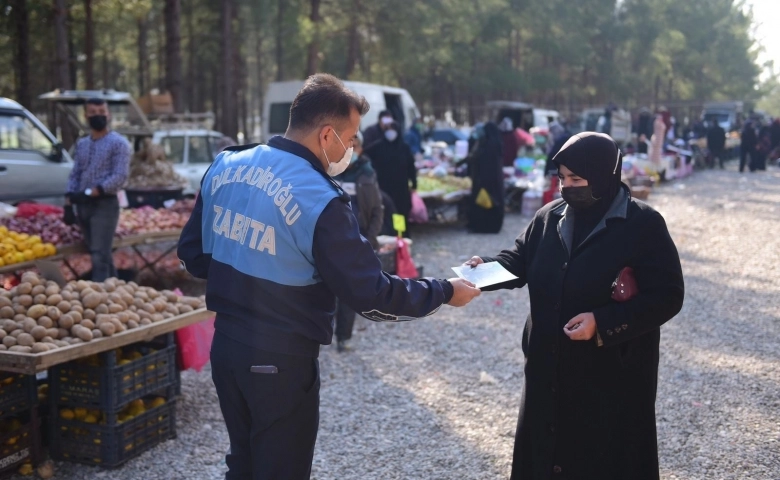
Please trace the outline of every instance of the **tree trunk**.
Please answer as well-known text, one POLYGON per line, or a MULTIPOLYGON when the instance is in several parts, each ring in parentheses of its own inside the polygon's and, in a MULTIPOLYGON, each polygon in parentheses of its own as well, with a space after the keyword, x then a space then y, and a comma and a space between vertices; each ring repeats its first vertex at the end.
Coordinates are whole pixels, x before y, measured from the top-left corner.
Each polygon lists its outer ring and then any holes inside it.
POLYGON ((321 0, 310 0, 311 8, 310 19, 313 25, 314 29, 313 37, 308 46, 308 52, 307 67, 305 77, 306 77, 316 74, 319 68, 320 52, 320 31, 321 23, 320 8, 321 0))
POLYGON ((195 39, 192 1, 189 0, 185 2, 186 8, 185 13, 187 28, 188 72, 187 78, 184 85, 187 109, 192 112, 196 111, 196 103, 195 99, 196 93, 196 80, 200 75, 196 75, 195 64, 195 39))
POLYGON ((138 53, 138 80, 139 94, 142 95, 146 94, 148 86, 147 80, 148 74, 148 50, 147 46, 148 38, 148 21, 146 16, 145 16, 137 20, 138 26, 138 39, 137 43, 138 53))
POLYGON ((74 43, 73 26, 73 21, 70 8, 67 6, 66 27, 66 36, 68 40, 68 63, 69 85, 74 89, 78 89, 77 76, 77 67, 78 69, 76 51, 74 43))
POLYGON ((95 88, 94 83, 94 28, 92 16, 92 0, 84 0, 85 16, 85 35, 84 46, 86 58, 85 63, 85 73, 86 89, 91 90, 95 88))
POLYGON ((166 41, 166 88, 172 97, 175 112, 182 112, 181 80, 182 82, 181 71, 180 34, 180 19, 181 5, 180 0, 166 0, 164 10, 166 41))
POLYGON ((237 120, 237 111, 234 52, 234 43, 233 38, 232 23, 234 16, 234 0, 223 0, 221 14, 221 57, 222 61, 221 70, 221 103, 222 109, 221 120, 222 133, 236 140, 238 131, 237 120))
POLYGON ((157 75, 157 88, 163 93, 166 89, 165 64, 165 56, 166 52, 165 47, 165 30, 164 20, 162 23, 158 15, 156 22, 157 40, 157 64, 158 68, 157 75))
POLYGON ((278 0, 277 12, 276 41, 276 64, 277 68, 276 75, 276 80, 281 81, 285 79, 284 64, 284 49, 283 45, 285 40, 284 15, 285 17, 286 3, 289 0, 278 0))
MULTIPOLYGON (((347 56, 344 74, 344 78, 348 78, 354 71, 358 61, 359 46, 358 25, 358 16, 354 14, 351 18, 348 34, 347 45, 347 56)), ((360 0, 355 0, 353 6, 353 11, 361 11, 360 0)))
POLYGON ((31 108, 30 104, 31 100, 29 86, 29 73, 30 69, 29 60, 29 15, 25 0, 14 0, 12 4, 12 13, 15 15, 12 21, 16 27, 16 56, 15 60, 16 76, 16 95, 18 102, 27 108, 31 108))
POLYGON ((56 87, 62 89, 71 89, 68 64, 69 60, 67 27, 66 23, 67 19, 67 11, 66 0, 54 0, 55 45, 55 66, 55 79, 56 87))

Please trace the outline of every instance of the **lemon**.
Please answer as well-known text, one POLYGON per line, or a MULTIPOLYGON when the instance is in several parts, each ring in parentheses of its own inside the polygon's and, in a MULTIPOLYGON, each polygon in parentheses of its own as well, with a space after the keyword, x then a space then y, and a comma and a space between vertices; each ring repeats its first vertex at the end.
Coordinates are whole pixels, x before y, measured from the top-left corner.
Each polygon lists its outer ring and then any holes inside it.
POLYGON ((85 416, 84 421, 86 423, 91 424, 95 424, 99 421, 98 420, 96 416, 92 414, 89 414, 85 416))
POLYGON ((79 407, 80 408, 75 408, 74 412, 76 420, 83 420, 87 415, 88 414, 87 409, 79 407))
POLYGON ((60 417, 63 419, 68 420, 72 420, 76 417, 73 411, 69 409, 64 409, 60 411, 60 417))
POLYGON ((31 475, 33 472, 33 468, 31 464, 29 463, 25 463, 18 469, 18 473, 25 476, 31 475))
POLYGON ((31 235, 28 240, 32 245, 39 244, 43 241, 42 240, 40 236, 36 235, 31 235))
POLYGON ((166 402, 164 398, 160 397, 156 397, 151 403, 152 408, 156 408, 165 404, 166 402))

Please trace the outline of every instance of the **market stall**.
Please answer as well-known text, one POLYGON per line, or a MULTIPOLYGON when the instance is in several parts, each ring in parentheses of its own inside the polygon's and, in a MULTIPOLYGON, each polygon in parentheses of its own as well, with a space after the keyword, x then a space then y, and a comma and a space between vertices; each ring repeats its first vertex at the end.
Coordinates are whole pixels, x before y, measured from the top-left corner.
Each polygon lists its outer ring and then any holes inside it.
POLYGON ((466 177, 458 177, 451 175, 431 175, 424 173, 417 178, 418 188, 417 192, 424 202, 428 211, 429 222, 442 223, 456 221, 460 218, 462 202, 470 196, 471 180, 466 177))

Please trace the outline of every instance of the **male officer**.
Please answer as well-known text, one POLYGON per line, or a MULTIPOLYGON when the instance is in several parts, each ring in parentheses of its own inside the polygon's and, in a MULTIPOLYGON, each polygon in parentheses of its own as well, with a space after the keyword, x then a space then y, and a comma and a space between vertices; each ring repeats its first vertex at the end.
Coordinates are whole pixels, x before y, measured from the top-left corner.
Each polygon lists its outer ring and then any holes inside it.
POLYGON ((226 479, 309 479, 318 426, 319 384, 318 354, 320 345, 331 344, 335 296, 365 317, 377 321, 398 321, 431 315, 444 303, 462 307, 481 292, 463 279, 409 281, 385 274, 370 244, 361 236, 347 196, 331 178, 345 171, 353 154, 351 144, 369 104, 333 76, 320 74, 309 78, 291 105, 289 127, 284 137, 274 137, 265 145, 232 148, 218 155, 203 180, 201 192, 179 242, 178 255, 192 275, 207 279, 207 307, 217 313, 211 356, 213 378, 231 441, 226 479))

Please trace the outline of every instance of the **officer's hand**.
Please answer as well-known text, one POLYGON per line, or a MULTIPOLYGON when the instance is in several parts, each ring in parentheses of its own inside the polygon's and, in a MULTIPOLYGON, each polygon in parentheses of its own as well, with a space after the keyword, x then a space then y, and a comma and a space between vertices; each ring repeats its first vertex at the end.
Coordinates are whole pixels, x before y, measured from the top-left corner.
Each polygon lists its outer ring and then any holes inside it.
POLYGON ((454 292, 452 297, 448 304, 449 305, 457 307, 461 307, 466 305, 474 298, 481 294, 481 289, 476 288, 474 284, 466 280, 460 278, 448 279, 454 288, 454 292))
POLYGON ((469 266, 473 268, 480 264, 484 263, 480 256, 474 256, 469 260, 464 263, 464 265, 469 266))

